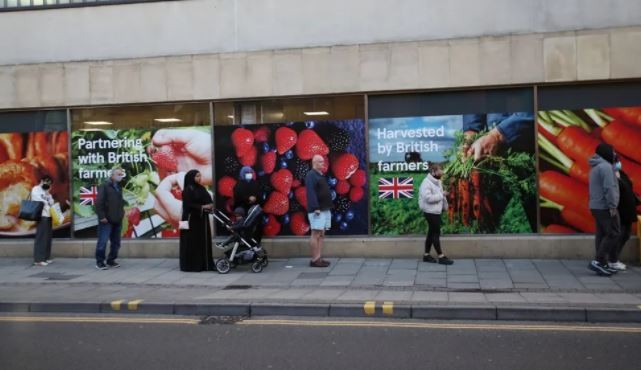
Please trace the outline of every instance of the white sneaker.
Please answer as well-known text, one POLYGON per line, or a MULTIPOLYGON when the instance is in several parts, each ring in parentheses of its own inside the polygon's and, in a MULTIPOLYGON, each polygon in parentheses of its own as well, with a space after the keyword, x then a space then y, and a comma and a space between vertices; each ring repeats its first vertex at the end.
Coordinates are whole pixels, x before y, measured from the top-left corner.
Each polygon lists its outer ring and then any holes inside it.
POLYGON ((47 266, 48 264, 49 263, 43 261, 41 262, 34 262, 34 264, 32 265, 37 266, 47 266))
POLYGON ((614 263, 608 263, 608 267, 620 271, 625 271, 627 268, 627 266, 619 261, 618 261, 614 263))
POLYGON ((53 260, 46 260, 45 262, 48 264, 52 264, 53 262, 53 260))

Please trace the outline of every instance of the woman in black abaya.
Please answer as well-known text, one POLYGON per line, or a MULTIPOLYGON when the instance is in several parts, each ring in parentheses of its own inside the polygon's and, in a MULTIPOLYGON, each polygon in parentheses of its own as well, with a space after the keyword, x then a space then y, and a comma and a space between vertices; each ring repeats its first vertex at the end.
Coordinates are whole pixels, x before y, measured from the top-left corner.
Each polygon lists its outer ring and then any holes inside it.
POLYGON ((211 196, 204 186, 201 185, 201 175, 199 171, 195 170, 191 170, 185 175, 184 186, 182 195, 183 201, 183 206, 182 221, 189 221, 189 230, 180 230, 180 267, 181 271, 196 272, 215 269, 213 261, 212 250, 212 239, 208 216, 206 212, 213 209, 213 201, 211 196))

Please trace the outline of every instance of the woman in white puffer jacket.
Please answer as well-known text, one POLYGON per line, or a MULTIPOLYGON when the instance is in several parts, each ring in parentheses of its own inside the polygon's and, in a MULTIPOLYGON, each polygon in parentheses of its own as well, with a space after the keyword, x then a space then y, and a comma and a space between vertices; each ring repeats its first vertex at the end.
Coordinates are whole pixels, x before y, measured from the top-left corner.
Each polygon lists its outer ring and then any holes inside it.
POLYGON ((428 225, 428 230, 425 242, 425 252, 422 261, 450 265, 454 262, 448 258, 443 254, 440 243, 441 215, 443 211, 448 209, 447 198, 448 193, 444 191, 440 180, 443 174, 441 166, 433 163, 430 167, 430 171, 421 184, 419 194, 419 207, 423 212, 428 225), (437 260, 430 255, 432 244, 437 254, 437 260))

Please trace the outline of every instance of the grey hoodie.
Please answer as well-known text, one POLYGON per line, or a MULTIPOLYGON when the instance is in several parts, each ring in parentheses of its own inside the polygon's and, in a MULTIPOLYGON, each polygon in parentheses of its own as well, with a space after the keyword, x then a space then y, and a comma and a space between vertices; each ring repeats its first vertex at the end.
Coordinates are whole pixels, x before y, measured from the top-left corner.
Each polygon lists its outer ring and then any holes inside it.
POLYGON ((618 205, 620 196, 618 184, 613 165, 598 155, 596 154, 589 159, 589 163, 591 167, 589 178, 589 208, 599 210, 616 209, 618 205))

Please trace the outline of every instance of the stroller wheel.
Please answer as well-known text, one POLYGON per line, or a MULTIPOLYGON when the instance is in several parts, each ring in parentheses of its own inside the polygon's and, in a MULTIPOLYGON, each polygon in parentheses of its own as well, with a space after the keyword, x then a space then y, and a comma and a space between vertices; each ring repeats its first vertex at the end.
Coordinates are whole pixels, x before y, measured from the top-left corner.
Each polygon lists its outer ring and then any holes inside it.
POLYGON ((226 258, 221 258, 216 261, 216 268, 220 274, 224 274, 228 273, 231 269, 231 265, 230 261, 226 258))
POLYGON ((251 270, 255 273, 259 273, 262 272, 263 268, 263 264, 262 263, 257 261, 258 262, 254 262, 251 266, 251 270))
POLYGON ((269 262, 268 263, 268 258, 266 254, 262 259, 261 263, 262 265, 262 267, 267 267, 269 262))

